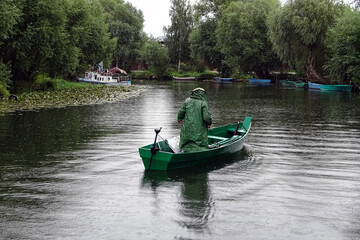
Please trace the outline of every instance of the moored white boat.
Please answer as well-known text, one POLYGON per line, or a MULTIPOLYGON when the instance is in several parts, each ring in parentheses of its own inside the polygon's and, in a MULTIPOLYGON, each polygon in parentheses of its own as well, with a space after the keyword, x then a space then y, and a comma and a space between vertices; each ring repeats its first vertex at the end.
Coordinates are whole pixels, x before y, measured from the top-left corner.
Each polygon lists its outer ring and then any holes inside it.
POLYGON ((195 81, 196 79, 196 77, 177 77, 173 76, 173 79, 179 81, 195 81))
POLYGON ((126 72, 125 71, 118 68, 112 68, 105 72, 85 72, 83 79, 79 77, 77 80, 80 82, 85 82, 94 84, 113 85, 131 85, 131 81, 130 76, 126 75, 121 75, 121 73, 126 74, 126 72))

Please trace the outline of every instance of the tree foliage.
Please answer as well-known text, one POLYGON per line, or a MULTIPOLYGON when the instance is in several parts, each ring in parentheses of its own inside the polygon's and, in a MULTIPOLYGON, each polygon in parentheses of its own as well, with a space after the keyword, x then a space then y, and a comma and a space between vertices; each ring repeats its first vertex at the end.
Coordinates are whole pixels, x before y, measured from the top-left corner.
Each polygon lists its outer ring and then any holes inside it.
MULTIPOLYGON (((143 19, 141 11, 136 10, 132 5, 116 0, 59 0, 55 1, 41 0, 1 0, 0 5, 2 12, 0 16, 0 62, 1 68, 11 70, 12 82, 26 81, 33 82, 36 76, 40 74, 47 75, 51 77, 60 77, 69 78, 73 77, 101 61, 107 67, 118 62, 122 66, 128 68, 134 63, 141 46, 143 19)), ((5 81, 3 76, 0 81, 5 81)))
POLYGON ((7 89, 10 83, 11 74, 7 64, 4 63, 5 47, 5 42, 16 32, 14 27, 18 22, 20 18, 21 9, 15 4, 15 0, 2 0, 0 3, 1 14, 0 15, 0 51, 1 49, 0 56, 0 89, 1 95, 5 95, 7 93, 7 89))
POLYGON ((142 12, 134 7, 129 3, 124 4, 124 1, 114 0, 99 0, 104 8, 104 9, 107 14, 106 21, 109 27, 110 37, 116 39, 116 47, 113 52, 112 65, 116 65, 129 71, 131 67, 137 63, 136 60, 139 55, 139 51, 142 45, 142 35, 143 23, 144 21, 142 12))
POLYGON ((146 63, 150 65, 152 67, 150 67, 159 78, 161 78, 165 75, 169 65, 169 57, 167 48, 159 43, 157 40, 151 38, 147 41, 145 43, 143 47, 142 54, 143 59, 147 62, 146 63))
POLYGON ((195 4, 194 8, 195 12, 194 14, 194 18, 196 22, 202 21, 206 21, 206 19, 212 18, 216 18, 221 12, 221 10, 225 8, 232 2, 237 1, 235 0, 200 0, 195 4))
POLYGON ((270 16, 268 23, 270 31, 269 36, 273 45, 274 49, 280 58, 291 66, 295 67, 298 72, 306 72, 307 76, 312 80, 320 82, 325 81, 321 73, 321 69, 325 62, 325 56, 326 49, 325 40, 327 29, 332 26, 337 16, 339 16, 342 10, 342 5, 338 4, 333 0, 289 0, 284 7, 276 9, 270 16))
POLYGON ((360 0, 353 0, 353 2, 354 6, 358 9, 360 9, 360 0))
POLYGON ((221 68, 223 61, 224 57, 219 48, 217 44, 217 40, 215 32, 217 28, 218 24, 218 20, 222 9, 226 8, 233 0, 199 0, 194 6, 194 16, 195 26, 192 32, 191 32, 189 40, 191 53, 191 57, 196 65, 211 68, 221 68))
POLYGON ((219 46, 225 57, 225 62, 229 67, 238 69, 244 72, 255 71, 258 76, 263 76, 268 74, 268 68, 277 64, 276 56, 272 49, 271 42, 268 40, 266 20, 270 11, 280 6, 278 0, 252 0, 254 1, 237 2, 233 2, 225 9, 221 13, 216 33, 219 46))
POLYGON ((97 0, 79 0, 75 1, 69 1, 68 10, 67 31, 70 36, 70 44, 75 47, 78 52, 78 65, 74 73, 81 73, 90 67, 88 65, 94 65, 102 61, 103 61, 105 66, 110 66, 110 62, 112 61, 112 57, 111 52, 115 49, 116 39, 111 38, 106 21, 106 15, 102 8, 101 3, 97 0))
POLYGON ((0 17, 0 43, 1 45, 2 41, 10 37, 14 32, 14 25, 16 25, 20 17, 21 9, 20 10, 16 4, 15 5, 15 0, 2 0, 0 3, 1 14, 0 17))
POLYGON ((217 45, 217 41, 215 32, 217 27, 217 22, 215 18, 210 18, 198 24, 198 26, 194 28, 190 35, 189 40, 191 52, 191 58, 197 63, 208 67, 212 69, 221 66, 222 55, 217 45))
POLYGON ((329 29, 328 36, 328 44, 332 54, 330 59, 325 68, 328 69, 332 76, 345 82, 351 81, 359 85, 360 85, 360 12, 356 10, 354 11, 348 9, 343 16, 337 19, 335 25, 329 29))
POLYGON ((193 22, 192 9, 190 3, 185 0, 171 0, 172 5, 169 13, 171 20, 171 26, 163 28, 166 34, 165 43, 169 50, 169 54, 171 63, 178 63, 178 70, 180 70, 180 65, 181 61, 187 61, 190 59, 189 36, 192 30, 193 26, 193 22))

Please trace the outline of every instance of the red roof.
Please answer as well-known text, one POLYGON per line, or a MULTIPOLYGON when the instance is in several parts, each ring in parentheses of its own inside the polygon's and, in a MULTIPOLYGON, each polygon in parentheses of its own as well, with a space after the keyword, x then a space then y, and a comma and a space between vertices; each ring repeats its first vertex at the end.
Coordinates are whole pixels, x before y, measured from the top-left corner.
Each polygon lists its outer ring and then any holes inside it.
POLYGON ((113 74, 118 73, 127 74, 125 70, 115 67, 113 68, 111 68, 107 71, 110 71, 108 72, 113 74))

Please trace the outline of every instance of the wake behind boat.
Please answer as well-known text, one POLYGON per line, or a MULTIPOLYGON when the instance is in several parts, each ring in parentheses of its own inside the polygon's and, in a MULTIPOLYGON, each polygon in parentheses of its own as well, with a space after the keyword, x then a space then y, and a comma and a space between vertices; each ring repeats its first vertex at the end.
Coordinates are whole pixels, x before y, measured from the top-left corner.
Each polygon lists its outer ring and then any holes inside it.
POLYGON ((243 148, 245 140, 251 126, 251 117, 246 117, 242 123, 228 125, 209 129, 208 134, 209 149, 203 151, 193 152, 183 152, 179 151, 178 146, 173 144, 172 139, 156 142, 156 138, 161 129, 155 129, 156 135, 154 144, 150 144, 139 148, 139 153, 142 159, 145 169, 150 170, 172 170, 198 166, 219 158, 220 159, 225 156, 239 151, 243 148))

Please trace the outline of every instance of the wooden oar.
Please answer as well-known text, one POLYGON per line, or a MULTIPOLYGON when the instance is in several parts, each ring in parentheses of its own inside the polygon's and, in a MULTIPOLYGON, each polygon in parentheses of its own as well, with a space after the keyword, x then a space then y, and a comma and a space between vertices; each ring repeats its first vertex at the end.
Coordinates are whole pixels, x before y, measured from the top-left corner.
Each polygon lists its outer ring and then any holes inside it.
POLYGON ((158 135, 162 128, 161 126, 160 128, 154 129, 155 133, 156 133, 155 138, 153 145, 151 149, 151 156, 148 169, 149 171, 152 163, 153 155, 157 154, 155 153, 160 149, 156 148, 156 140, 158 135))
POLYGON ((237 133, 239 125, 239 121, 237 122, 236 123, 236 127, 235 128, 234 135, 237 135, 237 133))

